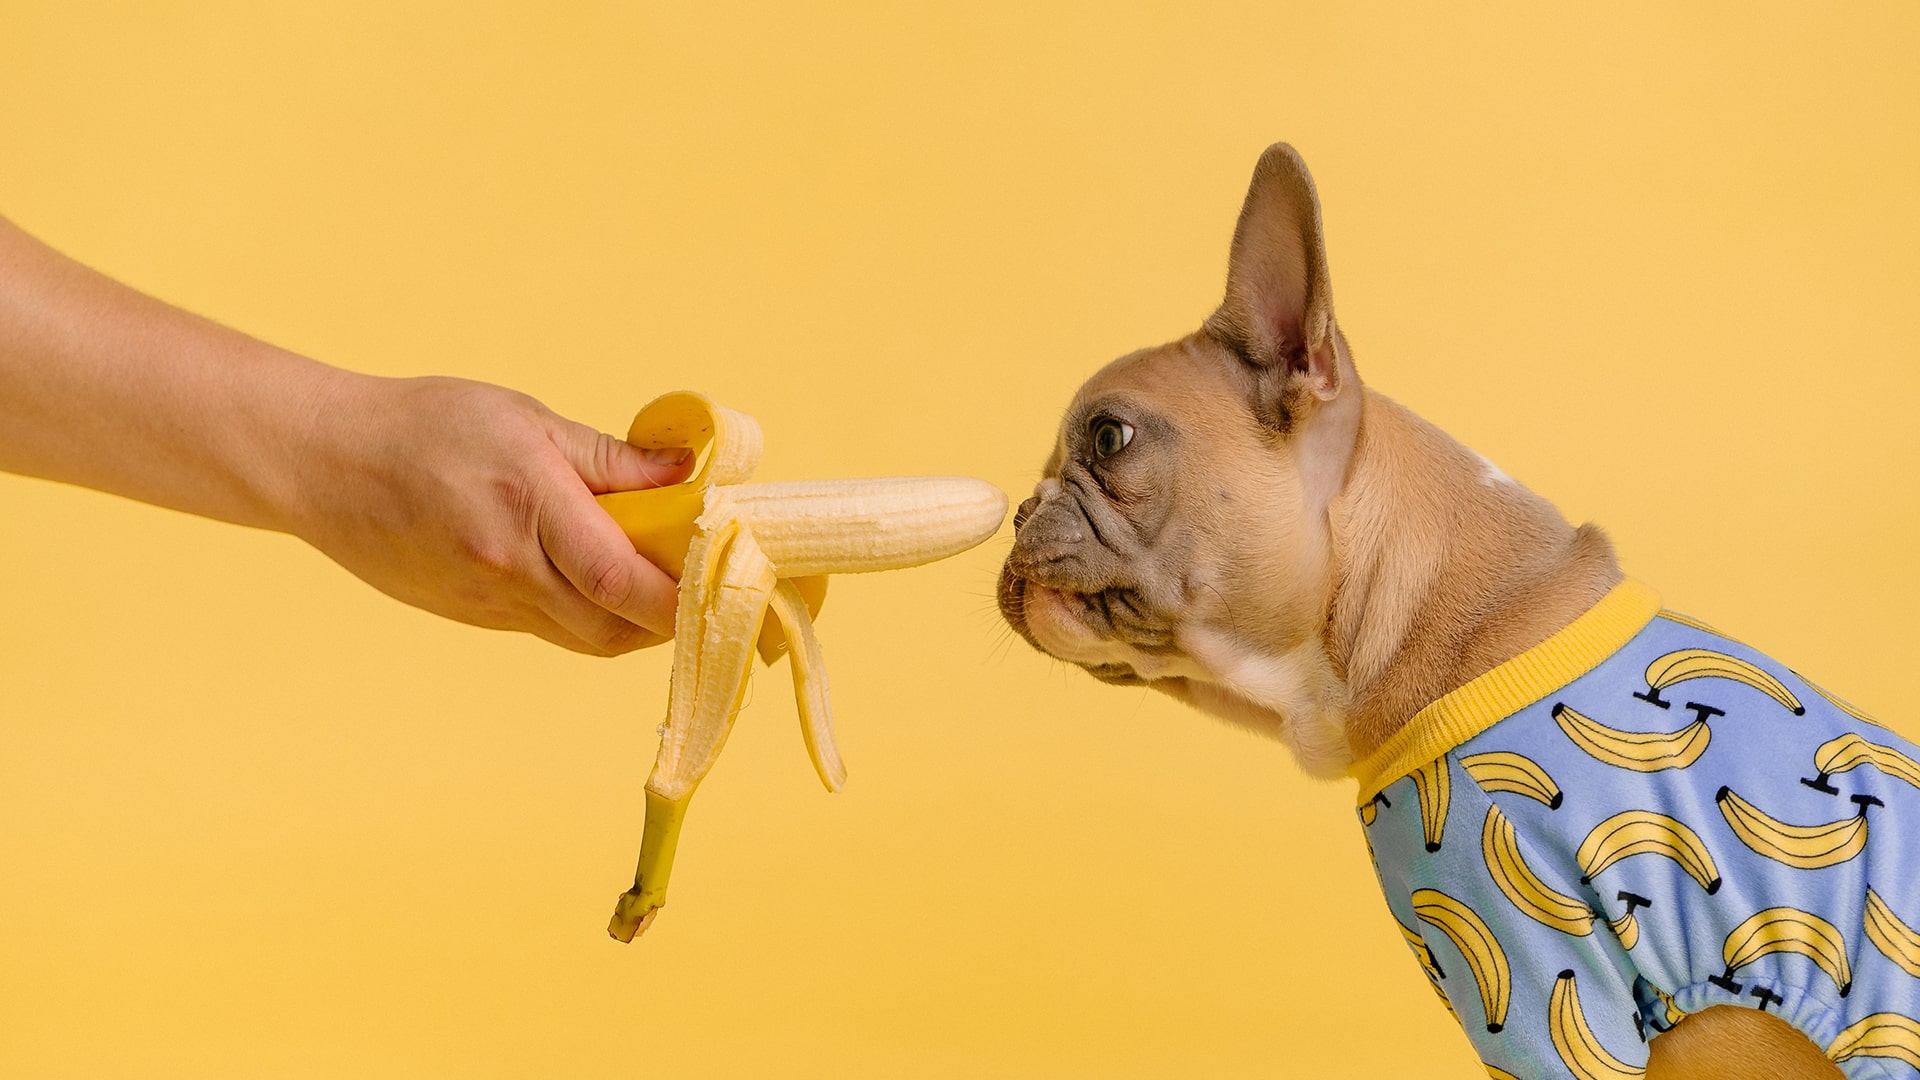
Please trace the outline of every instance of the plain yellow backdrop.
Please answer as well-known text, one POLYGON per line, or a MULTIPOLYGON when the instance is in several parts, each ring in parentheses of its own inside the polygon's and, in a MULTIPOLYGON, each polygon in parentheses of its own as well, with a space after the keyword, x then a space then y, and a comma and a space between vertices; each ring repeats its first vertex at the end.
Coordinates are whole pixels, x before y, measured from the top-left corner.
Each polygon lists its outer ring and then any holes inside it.
MULTIPOLYGON (((1666 596, 1920 734, 1920 495, 1920 10, 1911 5, 1631 5, 1604 14, 1546 15, 1531 5, 815 5, 41 4, 0 2, 0 214, 133 285, 305 353, 371 373, 449 373, 506 383, 610 431, 658 391, 691 386, 758 416, 769 436, 763 478, 968 472, 1024 494, 1071 389, 1111 356, 1191 329, 1217 300, 1232 221, 1258 151, 1286 138, 1316 171, 1339 311, 1363 375, 1616 539, 1628 568, 1666 596)), ((0 1075, 27 1077, 1205 1077, 1482 1075, 1386 919, 1342 785, 1301 780, 1284 752, 1143 692, 1106 688, 1007 639, 990 598, 1007 535, 941 566, 837 583, 821 624, 852 783, 829 798, 805 762, 782 670, 766 674, 688 820, 671 906, 643 941, 621 947, 602 928, 631 871, 669 658, 664 649, 607 662, 435 619, 380 596, 299 543, 38 481, 0 476, 0 1075)))

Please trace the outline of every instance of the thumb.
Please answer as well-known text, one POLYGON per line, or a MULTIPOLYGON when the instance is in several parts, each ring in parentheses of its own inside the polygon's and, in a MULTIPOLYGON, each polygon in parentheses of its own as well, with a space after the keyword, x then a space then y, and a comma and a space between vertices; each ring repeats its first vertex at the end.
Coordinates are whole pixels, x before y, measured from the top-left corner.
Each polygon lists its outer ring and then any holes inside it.
POLYGON ((594 494, 663 486, 683 481, 691 472, 693 453, 687 448, 640 449, 616 437, 570 421, 562 420, 552 438, 563 456, 594 494))

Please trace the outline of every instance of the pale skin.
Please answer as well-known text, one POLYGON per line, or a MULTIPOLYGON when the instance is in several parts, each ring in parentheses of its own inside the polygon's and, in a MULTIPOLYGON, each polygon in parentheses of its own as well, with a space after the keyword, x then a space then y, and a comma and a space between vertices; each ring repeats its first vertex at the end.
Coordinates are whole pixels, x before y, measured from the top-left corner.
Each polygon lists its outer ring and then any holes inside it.
POLYGON ((643 557, 593 499, 594 494, 677 482, 689 471, 684 450, 644 451, 555 414, 529 396, 490 384, 454 378, 382 378, 346 371, 265 343, 142 294, 72 261, 0 217, 0 470, 75 484, 202 516, 298 536, 383 593, 469 625, 527 632, 576 652, 608 656, 659 643, 672 635, 676 584, 643 557))

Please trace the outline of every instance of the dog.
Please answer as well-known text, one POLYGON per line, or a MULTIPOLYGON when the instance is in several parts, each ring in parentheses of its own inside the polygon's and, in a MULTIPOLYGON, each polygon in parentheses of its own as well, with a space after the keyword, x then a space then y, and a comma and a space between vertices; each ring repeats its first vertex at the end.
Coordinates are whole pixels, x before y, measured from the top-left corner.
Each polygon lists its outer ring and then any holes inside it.
POLYGON ((1571 526, 1552 505, 1413 413, 1361 383, 1334 313, 1317 190, 1299 155, 1282 143, 1260 157, 1232 239, 1225 300, 1194 334, 1114 360, 1078 390, 1033 495, 1020 506, 997 592, 1002 616, 1034 647, 1112 684, 1146 686, 1283 742, 1310 776, 1359 778, 1358 817, 1390 911, 1421 968, 1494 1077, 1810 1078, 1920 1076, 1920 750, 1766 657, 1660 605, 1650 589, 1624 575, 1605 535, 1593 525, 1571 526))

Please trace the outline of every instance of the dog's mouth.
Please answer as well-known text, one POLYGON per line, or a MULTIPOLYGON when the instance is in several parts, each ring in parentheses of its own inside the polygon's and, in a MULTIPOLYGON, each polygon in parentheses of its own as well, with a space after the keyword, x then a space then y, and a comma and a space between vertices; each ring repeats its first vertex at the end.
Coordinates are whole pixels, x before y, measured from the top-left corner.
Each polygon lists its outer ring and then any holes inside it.
POLYGON ((1097 679, 1117 685, 1143 685, 1146 681, 1131 664, 1089 657, 1089 652, 1111 653, 1117 643, 1153 656, 1175 652, 1172 632, 1154 622, 1136 593, 1116 587, 1087 593, 1046 584, 1004 569, 997 588, 1000 611, 1010 626, 1039 651, 1081 667, 1097 679))

